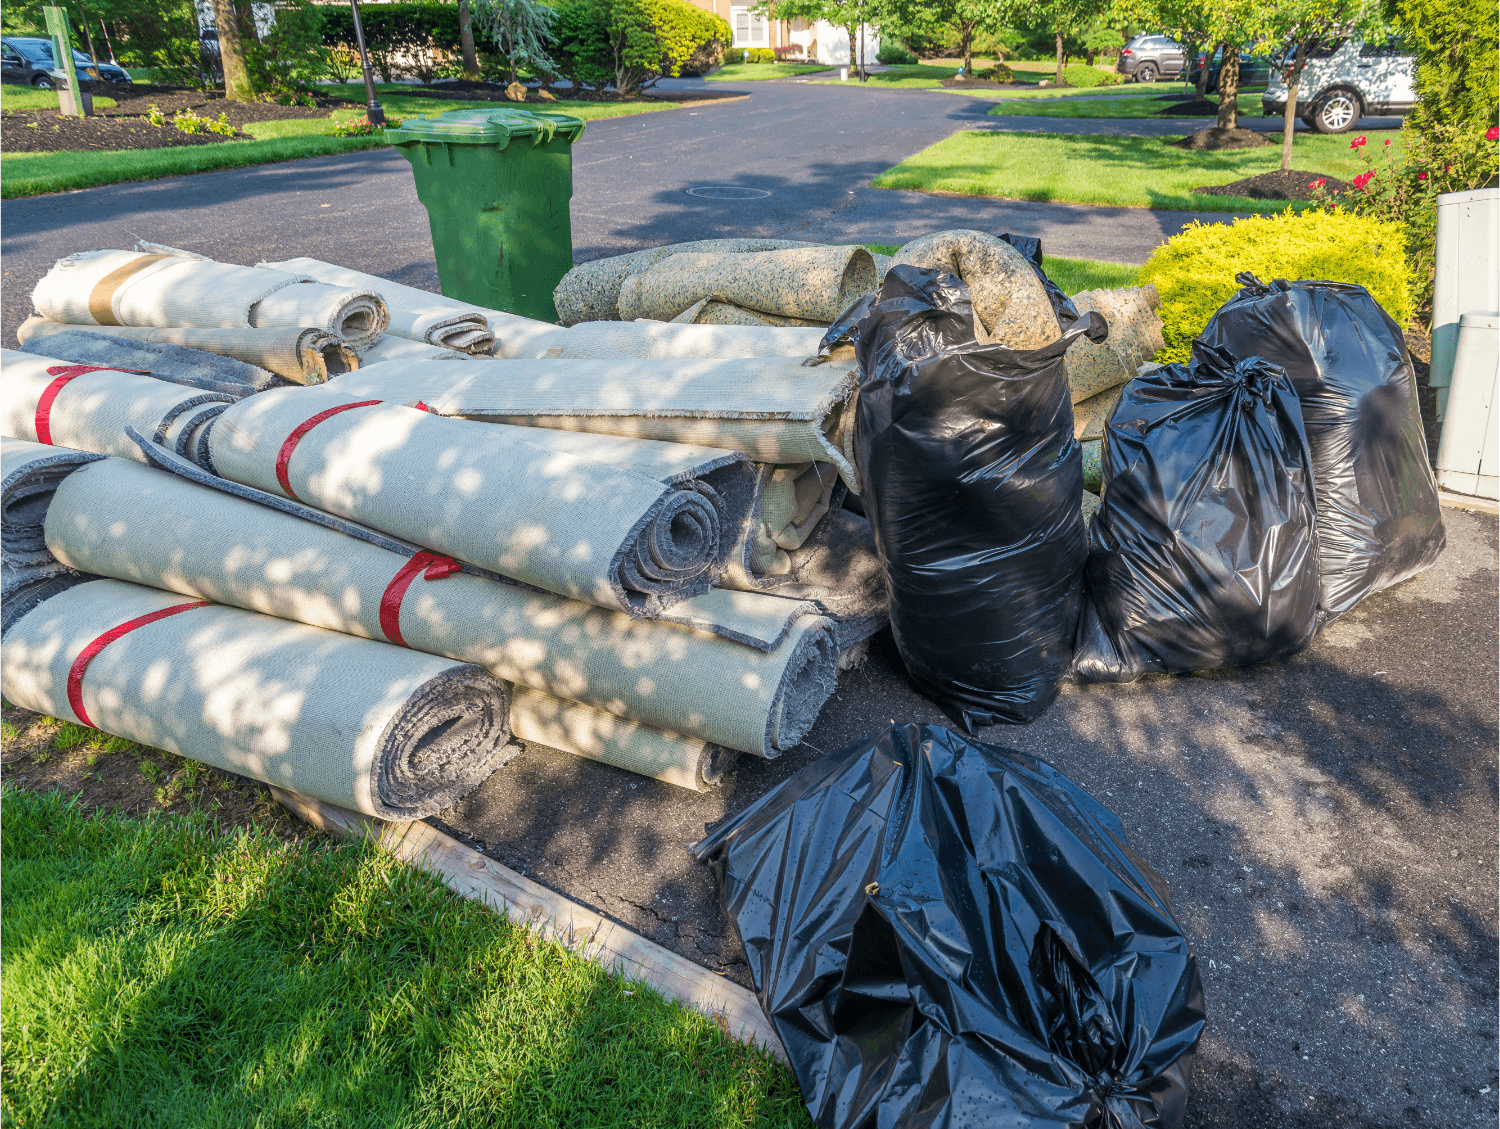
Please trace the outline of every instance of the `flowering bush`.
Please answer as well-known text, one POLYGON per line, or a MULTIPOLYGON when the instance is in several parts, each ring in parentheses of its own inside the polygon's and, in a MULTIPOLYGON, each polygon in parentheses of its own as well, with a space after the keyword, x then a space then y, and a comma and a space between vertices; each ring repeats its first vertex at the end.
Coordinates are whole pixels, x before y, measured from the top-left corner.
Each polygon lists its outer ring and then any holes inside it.
POLYGON ((164 127, 166 123, 166 117, 156 104, 149 105, 146 117, 149 123, 155 126, 164 127))
POLYGON ((384 127, 375 125, 366 117, 336 123, 334 127, 334 135, 341 137, 371 135, 382 131, 384 127))
POLYGON ((179 131, 190 134, 213 133, 232 137, 236 132, 236 128, 228 119, 227 113, 221 113, 217 120, 198 115, 190 109, 181 111, 174 116, 173 123, 179 131))

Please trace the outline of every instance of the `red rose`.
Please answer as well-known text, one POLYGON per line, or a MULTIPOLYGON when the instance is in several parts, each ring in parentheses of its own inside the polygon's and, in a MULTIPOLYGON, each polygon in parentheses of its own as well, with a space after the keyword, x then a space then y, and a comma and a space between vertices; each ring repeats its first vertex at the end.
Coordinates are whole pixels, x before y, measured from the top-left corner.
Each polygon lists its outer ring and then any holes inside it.
POLYGON ((1388 147, 1391 145, 1391 141, 1387 138, 1384 142, 1384 146, 1388 147))
POLYGON ((1500 139, 1500 127, 1492 127, 1486 131, 1485 140, 1493 142, 1500 139))
POLYGON ((1362 190, 1367 186, 1376 174, 1372 171, 1367 171, 1356 176, 1352 182, 1355 188, 1362 190))
POLYGON ((1350 145, 1351 149, 1355 149, 1367 145, 1367 139, 1364 135, 1353 140, 1350 145))
POLYGON ((1309 189, 1316 189, 1321 188, 1327 184, 1326 178, 1320 178, 1308 184, 1309 189))
POLYGON ((1417 181, 1425 181, 1428 177, 1428 173, 1424 171, 1418 173, 1417 181))

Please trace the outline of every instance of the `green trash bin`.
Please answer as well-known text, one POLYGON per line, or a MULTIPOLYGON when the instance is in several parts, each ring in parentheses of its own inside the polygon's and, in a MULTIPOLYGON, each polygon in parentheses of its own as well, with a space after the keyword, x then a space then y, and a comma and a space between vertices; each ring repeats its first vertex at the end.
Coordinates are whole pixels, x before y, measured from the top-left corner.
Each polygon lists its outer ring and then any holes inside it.
POLYGON ((412 164, 419 199, 428 212, 442 294, 484 307, 556 322, 553 289, 573 264, 569 203, 572 194, 571 145, 582 132, 585 123, 569 115, 510 108, 456 110, 431 119, 407 120, 385 134, 412 164))

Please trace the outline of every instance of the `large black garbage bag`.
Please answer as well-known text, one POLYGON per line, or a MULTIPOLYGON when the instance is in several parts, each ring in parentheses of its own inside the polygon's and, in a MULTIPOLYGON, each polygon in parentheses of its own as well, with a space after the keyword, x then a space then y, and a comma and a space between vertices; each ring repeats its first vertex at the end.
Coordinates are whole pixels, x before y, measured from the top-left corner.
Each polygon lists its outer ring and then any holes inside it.
POLYGON ((1080 605, 1080 574, 1086 555, 1086 535, 1081 515, 1082 471, 1063 354, 1080 335, 1102 341, 1108 328, 1098 315, 1069 320, 1057 342, 1023 353, 976 341, 968 289, 957 277, 903 264, 888 271, 879 294, 861 300, 826 336, 853 335, 861 372, 855 444, 863 485, 862 507, 874 530, 889 586, 894 638, 913 683, 967 727, 1032 720, 1047 708, 1069 666, 1080 605))
POLYGON ((1401 330, 1363 286, 1329 282, 1276 280, 1266 286, 1249 273, 1235 276, 1244 288, 1217 312, 1201 338, 1238 356, 1258 355, 1285 369, 1297 390, 1310 449, 1318 500, 1318 543, 1321 577, 1320 615, 1326 623, 1362 599, 1433 565, 1446 545, 1441 510, 1422 425, 1415 376, 1401 330))
POLYGON ((986 1126, 1174 1129, 1183 1123, 1193 1055, 1206 1015, 1196 960, 1171 913, 1165 882, 1126 845, 1118 819, 1057 770, 1024 754, 966 740, 944 727, 904 723, 810 764, 692 848, 718 875, 724 908, 738 929, 761 1004, 779 1033, 812 1119, 826 1129, 986 1126))
POLYGON ((1080 628, 1074 670, 1080 681, 1131 681, 1146 673, 1169 673, 1245 665, 1282 657, 1306 647, 1317 629, 1318 569, 1315 535, 1317 520, 1311 464, 1296 392, 1283 370, 1256 357, 1241 360, 1198 341, 1190 367, 1171 364, 1128 382, 1103 437, 1104 494, 1093 520, 1092 547, 1086 572, 1088 597, 1080 628))

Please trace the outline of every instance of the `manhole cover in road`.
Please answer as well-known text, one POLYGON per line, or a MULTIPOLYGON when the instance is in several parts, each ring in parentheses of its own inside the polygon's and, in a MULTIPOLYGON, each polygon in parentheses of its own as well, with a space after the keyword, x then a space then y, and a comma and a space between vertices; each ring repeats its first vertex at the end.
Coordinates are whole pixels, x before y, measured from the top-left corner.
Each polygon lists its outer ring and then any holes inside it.
POLYGON ((686 190, 686 194, 700 198, 712 200, 746 200, 766 198, 774 194, 768 190, 731 186, 701 186, 686 190))

